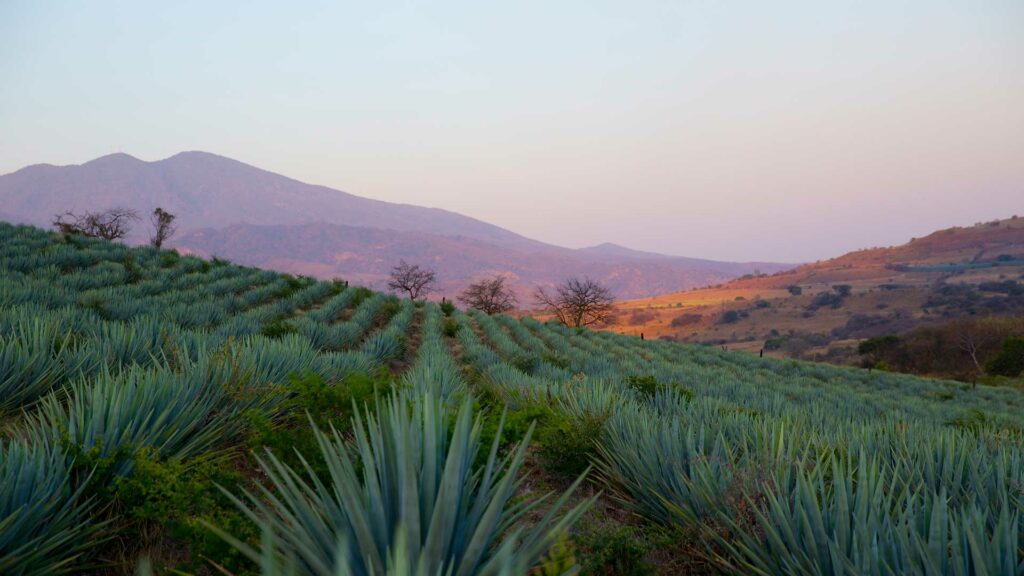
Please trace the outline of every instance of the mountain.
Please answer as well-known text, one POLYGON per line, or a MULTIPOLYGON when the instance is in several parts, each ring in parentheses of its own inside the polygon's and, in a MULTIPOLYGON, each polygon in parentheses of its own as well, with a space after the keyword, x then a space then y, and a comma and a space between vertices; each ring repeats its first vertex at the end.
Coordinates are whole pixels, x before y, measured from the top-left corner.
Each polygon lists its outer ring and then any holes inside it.
POLYGON ((323 277, 342 277, 376 288, 383 288, 391 267, 400 259, 425 264, 438 272, 440 293, 450 295, 461 290, 469 280, 495 274, 507 275, 523 301, 528 303, 533 287, 550 285, 572 275, 586 275, 600 279, 616 293, 624 296, 671 291, 683 287, 694 287, 721 282, 736 275, 717 269, 712 261, 703 266, 678 264, 673 258, 649 259, 617 257, 600 259, 568 249, 548 249, 537 251, 523 251, 499 247, 473 238, 457 238, 421 233, 348 226, 320 222, 300 225, 266 226, 239 224, 220 229, 197 230, 180 237, 177 243, 191 252, 204 256, 216 256, 240 263, 323 277))
MULTIPOLYGON (((378 285, 399 258, 433 265, 444 282, 442 288, 450 293, 460 290, 471 280, 484 274, 509 274, 523 295, 536 285, 550 285, 572 274, 587 274, 610 285, 620 297, 634 298, 721 282, 754 271, 773 272, 790 267, 782 264, 721 262, 648 253, 609 244, 575 250, 543 243, 476 219, 445 210, 368 199, 323 186, 308 184, 221 156, 203 152, 185 152, 151 163, 120 152, 74 166, 34 165, 0 177, 0 210, 5 220, 48 226, 56 214, 114 207, 130 207, 145 215, 158 205, 176 215, 179 233, 170 243, 179 249, 297 273, 322 277, 340 276, 378 285)), ((129 242, 144 242, 148 231, 148 223, 139 223, 129 242)))
POLYGON ((0 177, 0 195, 5 211, 30 223, 48 225, 55 214, 70 210, 75 211, 116 206, 129 207, 146 214, 158 205, 177 215, 183 228, 221 227, 239 223, 280 225, 325 221, 342 224, 476 238, 507 247, 541 249, 544 245, 499 227, 445 210, 371 200, 322 186, 310 185, 224 157, 204 152, 183 152, 163 160, 147 162, 122 153, 108 155, 83 164, 70 166, 34 165, 0 177))
POLYGON ((1024 316, 1024 218, 1014 218, 945 229, 897 246, 865 249, 769 275, 747 276, 709 287, 623 302, 618 305, 622 322, 615 331, 679 340, 705 342, 808 359, 849 359, 855 344, 861 339, 884 335, 907 333, 919 328, 938 325, 959 317, 1024 316))

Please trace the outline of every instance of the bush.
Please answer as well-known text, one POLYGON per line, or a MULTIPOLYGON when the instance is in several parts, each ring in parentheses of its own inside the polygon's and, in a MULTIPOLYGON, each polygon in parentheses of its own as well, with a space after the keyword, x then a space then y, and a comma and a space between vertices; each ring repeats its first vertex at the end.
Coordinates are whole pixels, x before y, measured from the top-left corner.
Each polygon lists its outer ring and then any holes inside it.
POLYGON ((699 323, 703 317, 699 314, 691 313, 684 313, 674 317, 670 323, 671 327, 683 327, 699 323))
MULTIPOLYGON (((115 485, 115 500, 127 517, 146 524, 163 527, 164 534, 187 544, 195 560, 186 568, 194 570, 207 566, 204 558, 215 558, 218 564, 237 573, 252 566, 246 558, 208 528, 206 523, 228 528, 242 540, 251 544, 259 541, 259 532, 255 524, 239 512, 219 488, 236 489, 245 483, 244 477, 226 462, 215 459, 193 459, 187 462, 174 458, 163 460, 151 449, 142 449, 134 455, 134 465, 131 475, 118 478, 115 485)), ((149 531, 138 531, 145 535, 149 531)))
POLYGON ((978 285, 978 290, 985 292, 989 292, 1000 293, 1015 296, 1024 294, 1024 286, 1014 280, 1005 280, 1001 281, 983 282, 978 285))
POLYGON ((720 319, 720 323, 725 324, 731 324, 736 322, 740 319, 740 315, 737 311, 733 310, 729 310, 722 314, 720 319))
POLYGON ((878 354, 890 350, 900 343, 899 338, 893 334, 880 337, 870 338, 859 343, 857 350, 859 355, 878 354))
POLYGON ((173 250, 169 250, 160 252, 160 264, 162 268, 170 268, 174 266, 180 259, 179 253, 173 250))
POLYGON ((799 286, 795 285, 791 285, 786 288, 791 295, 798 296, 802 294, 802 288, 799 286))
POLYGON ((987 364, 986 370, 989 374, 1010 377, 1018 377, 1024 370, 1024 337, 1016 337, 1012 336, 1004 339, 1001 349, 998 355, 987 364))
POLYGON ((322 429, 336 428, 343 431, 347 429, 355 410, 371 403, 376 396, 389 390, 392 385, 390 379, 359 373, 349 375, 342 382, 327 382, 320 375, 309 373, 301 376, 291 375, 286 386, 288 398, 281 405, 280 413, 275 420, 259 415, 250 415, 254 430, 249 443, 260 454, 266 449, 273 451, 282 461, 299 469, 303 468, 299 454, 306 458, 319 478, 327 474, 310 422, 322 429))
POLYGON ((445 336, 451 338, 455 338, 461 328, 461 324, 455 320, 451 318, 445 318, 443 326, 442 331, 445 336))
POLYGON ((450 316, 455 311, 456 307, 452 302, 447 300, 443 300, 440 306, 443 313, 446 317, 450 316))
POLYGON ((646 576, 656 574, 654 567, 645 558, 649 550, 644 542, 631 528, 623 526, 615 530, 605 529, 592 534, 583 534, 577 542, 586 553, 581 573, 590 575, 625 576, 646 576))
POLYGON ((843 304, 845 296, 840 293, 828 292, 819 292, 813 299, 811 303, 807 307, 807 311, 813 311, 823 307, 840 308, 843 304))
POLYGON ((677 393, 684 398, 687 402, 693 399, 694 395, 693 391, 675 382, 662 382, 649 374, 644 376, 628 376, 625 381, 630 387, 647 397, 652 397, 657 393, 663 391, 671 390, 677 393))
POLYGON ((537 440, 540 455, 544 462, 546 470, 565 477, 575 477, 587 470, 596 451, 597 443, 601 436, 606 416, 590 414, 577 418, 565 414, 553 413, 538 427, 537 440))
POLYGON ((269 338, 280 338, 287 335, 299 332, 296 326, 284 319, 277 319, 264 324, 261 330, 261 334, 269 338))

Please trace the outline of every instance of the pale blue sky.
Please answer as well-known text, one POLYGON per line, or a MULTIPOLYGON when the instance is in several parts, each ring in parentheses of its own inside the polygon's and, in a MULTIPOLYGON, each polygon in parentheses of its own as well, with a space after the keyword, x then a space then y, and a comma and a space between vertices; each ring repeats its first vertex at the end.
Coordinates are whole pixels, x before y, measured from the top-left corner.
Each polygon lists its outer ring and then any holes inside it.
POLYGON ((374 198, 449 208, 549 242, 577 246, 609 241, 662 252, 727 259, 811 260, 866 246, 897 243, 940 227, 1024 213, 1024 3, 1019 0, 885 2, 280 2, 59 2, 0 0, 0 174, 34 163, 75 164, 118 150, 152 161, 186 149, 215 152, 303 180, 374 198))

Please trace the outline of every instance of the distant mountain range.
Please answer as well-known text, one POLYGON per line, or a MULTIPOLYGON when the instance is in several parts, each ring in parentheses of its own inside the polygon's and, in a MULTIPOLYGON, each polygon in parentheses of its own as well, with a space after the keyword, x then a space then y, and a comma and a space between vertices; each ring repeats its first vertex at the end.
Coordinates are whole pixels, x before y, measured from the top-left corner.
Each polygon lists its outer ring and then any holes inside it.
MULTIPOLYGON (((736 263, 661 255, 608 244, 582 249, 570 249, 532 240, 503 228, 446 210, 372 200, 322 186, 311 185, 220 156, 203 152, 183 152, 163 160, 148 163, 126 154, 111 154, 81 165, 63 166, 37 164, 0 177, 0 219, 48 226, 57 213, 121 207, 134 208, 144 215, 159 206, 178 216, 179 233, 170 244, 184 251, 218 256, 242 263, 320 277, 338 276, 380 288, 391 266, 401 259, 430 265, 438 272, 441 290, 452 295, 476 277, 498 273, 508 275, 523 296, 538 285, 551 285, 571 275, 588 275, 609 285, 620 298, 635 298, 709 285, 754 272, 772 273, 792 267, 776 263, 736 263)), ((149 228, 140 221, 129 241, 144 242, 149 228)))

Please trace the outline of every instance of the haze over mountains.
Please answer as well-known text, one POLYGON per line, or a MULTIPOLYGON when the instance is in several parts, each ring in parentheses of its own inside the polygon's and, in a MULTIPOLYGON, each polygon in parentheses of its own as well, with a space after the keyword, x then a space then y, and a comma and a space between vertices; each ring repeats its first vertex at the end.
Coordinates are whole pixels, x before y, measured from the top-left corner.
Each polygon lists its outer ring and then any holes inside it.
MULTIPOLYGON (((790 267, 784 264, 722 262, 640 252, 609 243, 585 249, 569 249, 533 240, 499 227, 446 210, 372 200, 322 186, 307 184, 221 156, 203 152, 183 152, 161 161, 146 162, 125 154, 111 154, 80 165, 60 166, 37 164, 0 177, 0 219, 48 226, 56 214, 66 211, 99 210, 115 206, 133 208, 146 215, 158 205, 178 216, 179 233, 170 244, 182 250, 227 258, 237 262, 321 277, 339 276, 380 288, 391 266, 402 258, 437 269, 441 291, 452 294, 474 278, 495 273, 509 274, 521 295, 536 285, 551 285, 570 275, 589 275, 608 284, 620 298, 636 298, 712 284, 756 271, 770 273, 790 267)), ((144 242, 149 227, 141 221, 129 241, 144 242)))

